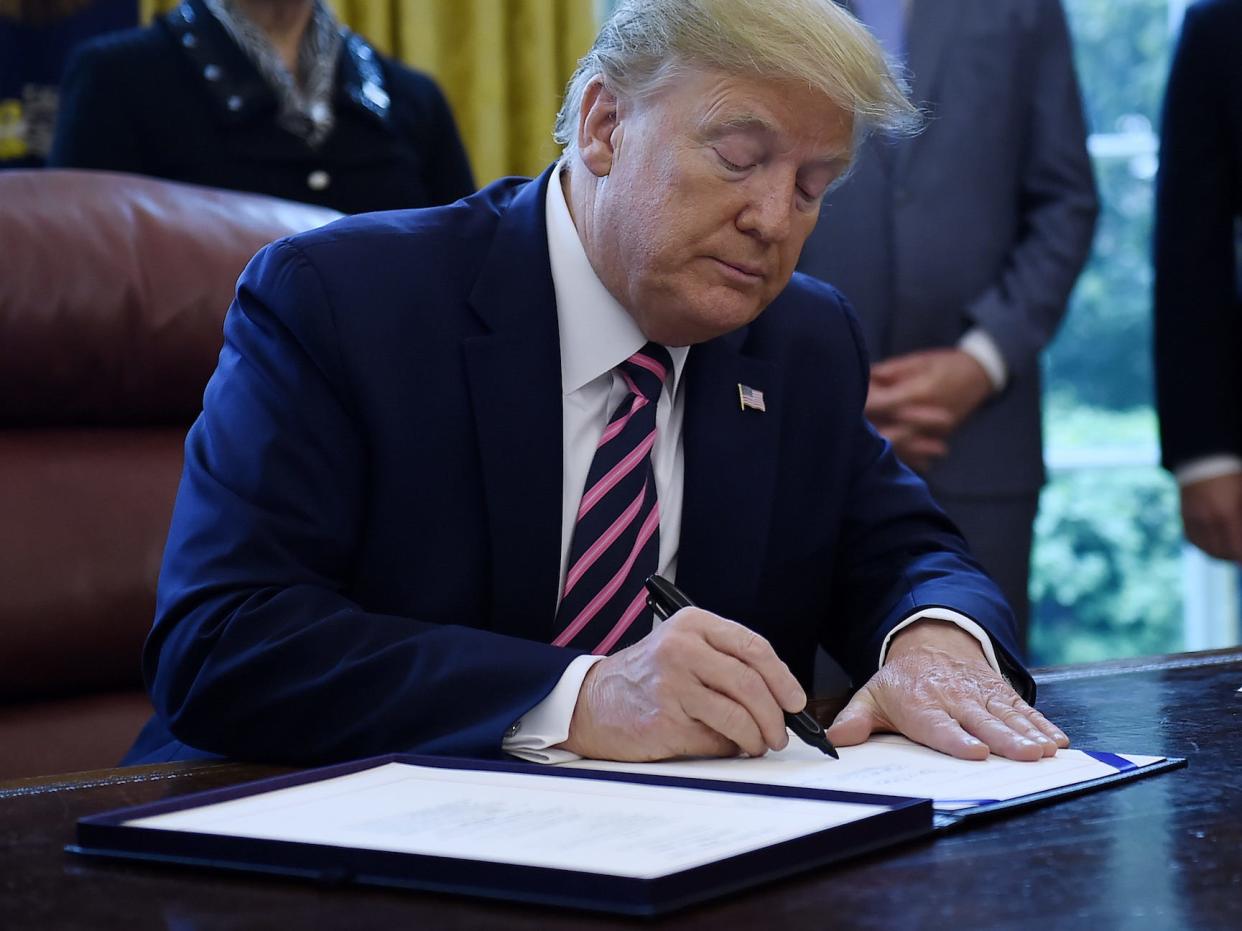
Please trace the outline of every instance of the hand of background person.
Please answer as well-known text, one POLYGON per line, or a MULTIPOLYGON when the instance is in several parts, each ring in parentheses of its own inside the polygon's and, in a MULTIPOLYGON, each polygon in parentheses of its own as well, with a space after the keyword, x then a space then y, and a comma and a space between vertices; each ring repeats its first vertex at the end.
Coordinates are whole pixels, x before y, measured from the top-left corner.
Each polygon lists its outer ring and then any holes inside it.
POLYGON ((892 444, 903 462, 918 471, 925 471, 948 452, 947 439, 992 392, 992 384, 985 370, 969 353, 958 349, 930 349, 889 358, 872 367, 865 413, 878 429, 892 444))
POLYGON ((958 758, 980 760, 993 753, 1015 760, 1034 761, 1070 744, 1065 734, 1020 698, 987 661, 976 638, 950 622, 925 620, 914 623, 893 638, 883 666, 854 696, 828 729, 828 736, 838 747, 860 744, 874 732, 894 732, 958 758))
POLYGON ((1194 545, 1215 558, 1242 562, 1242 473, 1233 473, 1186 484, 1180 491, 1182 519, 1186 536, 1194 545))
POLYGON ((764 638, 741 625, 697 608, 685 608, 673 615, 643 640, 594 664, 584 679, 571 720, 569 738, 559 746, 586 758, 634 761, 649 761, 681 756, 733 756, 742 751, 755 757, 789 742, 782 712, 803 710, 807 695, 764 638))

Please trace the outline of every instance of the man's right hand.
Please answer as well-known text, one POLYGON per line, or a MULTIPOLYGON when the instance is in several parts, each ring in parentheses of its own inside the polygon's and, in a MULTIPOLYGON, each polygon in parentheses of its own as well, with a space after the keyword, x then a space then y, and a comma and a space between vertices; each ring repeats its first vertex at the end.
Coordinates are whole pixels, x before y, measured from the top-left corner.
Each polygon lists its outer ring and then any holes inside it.
POLYGON ((949 452, 948 439, 975 410, 991 396, 993 388, 986 370, 971 354, 959 348, 940 348, 916 351, 887 359, 872 366, 865 413, 879 431, 889 440, 904 463, 918 472, 926 472, 949 452))
POLYGON ((1214 558, 1242 562, 1242 471, 1190 483, 1181 488, 1181 511, 1186 537, 1195 545, 1214 558))
POLYGON ((793 675, 764 638, 743 626, 697 608, 685 608, 672 616, 642 641, 594 664, 582 684, 567 738, 561 747, 586 758, 631 761, 650 761, 682 756, 732 756, 742 752, 758 757, 770 749, 783 749, 788 740, 783 713, 803 710, 807 696, 793 675))

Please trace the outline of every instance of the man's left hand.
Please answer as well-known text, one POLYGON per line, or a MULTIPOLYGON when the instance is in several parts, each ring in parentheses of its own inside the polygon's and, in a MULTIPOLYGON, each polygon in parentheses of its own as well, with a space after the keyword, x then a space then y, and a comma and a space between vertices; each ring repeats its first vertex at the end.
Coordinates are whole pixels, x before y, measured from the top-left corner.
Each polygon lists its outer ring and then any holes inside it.
POLYGON ((923 472, 947 451, 944 441, 992 394, 992 384, 985 370, 973 356, 961 349, 933 349, 914 352, 890 358, 873 366, 865 412, 876 426, 895 446, 899 455, 913 468, 923 472))
POLYGON ((1067 736, 1017 695, 1004 679, 990 667, 976 638, 950 622, 923 620, 913 624, 892 639, 884 666, 857 692, 828 730, 828 738, 841 747, 863 743, 873 732, 894 732, 958 758, 982 760, 992 753, 1015 760, 1035 761, 1069 745, 1067 736))

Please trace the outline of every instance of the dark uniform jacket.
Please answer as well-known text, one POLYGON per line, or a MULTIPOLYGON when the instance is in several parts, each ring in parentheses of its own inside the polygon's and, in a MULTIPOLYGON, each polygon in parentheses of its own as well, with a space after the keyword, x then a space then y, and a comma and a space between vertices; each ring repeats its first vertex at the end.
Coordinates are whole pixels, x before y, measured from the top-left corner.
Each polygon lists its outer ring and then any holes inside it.
POLYGON ((1238 55, 1238 38, 1242 33, 1242 0, 1208 0, 1189 7, 1171 70, 1164 108, 1156 202, 1155 243, 1155 362, 1163 462, 1170 470, 1210 455, 1242 456, 1242 63, 1238 55))
POLYGON ((80 47, 66 68, 51 166, 115 170, 271 195, 331 207, 348 213, 449 203, 474 191, 473 179, 454 121, 441 91, 430 78, 383 57, 358 36, 345 30, 336 76, 334 129, 318 149, 277 124, 278 97, 245 53, 199 0, 189 0, 148 27, 106 35, 80 47))

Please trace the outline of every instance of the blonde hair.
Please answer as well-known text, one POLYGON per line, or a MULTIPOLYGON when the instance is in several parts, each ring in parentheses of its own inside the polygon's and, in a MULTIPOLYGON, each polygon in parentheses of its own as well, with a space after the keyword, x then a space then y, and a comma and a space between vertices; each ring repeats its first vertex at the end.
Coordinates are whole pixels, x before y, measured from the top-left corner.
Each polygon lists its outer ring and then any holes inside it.
POLYGON ((616 95, 638 100, 660 91, 686 66, 803 82, 854 116, 855 146, 874 130, 903 135, 917 131, 921 121, 917 110, 906 98, 905 85, 867 29, 833 0, 621 0, 569 81, 552 136, 568 151, 576 149, 579 114, 587 87, 598 75, 616 95))

